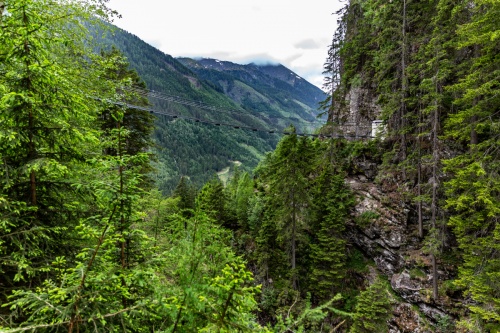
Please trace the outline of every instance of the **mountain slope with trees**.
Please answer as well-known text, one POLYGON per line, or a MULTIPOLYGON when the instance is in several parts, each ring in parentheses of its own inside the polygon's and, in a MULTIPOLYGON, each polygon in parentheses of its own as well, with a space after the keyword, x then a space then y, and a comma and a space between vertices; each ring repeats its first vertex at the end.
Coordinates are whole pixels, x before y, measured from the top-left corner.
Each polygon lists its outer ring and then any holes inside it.
MULTIPOLYGON (((490 0, 458 1, 453 0, 384 2, 379 0, 352 0, 338 13, 339 21, 325 65, 329 97, 322 103, 330 121, 321 131, 327 133, 349 131, 347 124, 382 121, 382 129, 372 141, 303 137, 291 126, 272 152, 266 153, 252 173, 236 167, 226 184, 215 175, 198 190, 187 177, 182 177, 169 197, 151 183, 152 150, 154 117, 147 111, 129 107, 131 103, 146 108, 152 102, 142 92, 146 84, 117 49, 94 50, 82 20, 109 20, 114 15, 101 0, 0 0, 0 96, 0 331, 11 332, 317 332, 499 332, 498 237, 499 193, 498 152, 500 4, 490 0)), ((178 63, 169 64, 186 80, 185 97, 194 92, 204 95, 219 88, 178 63)), ((186 135, 197 141, 205 133, 220 141, 222 131, 204 132, 186 126, 176 134, 179 141, 186 135)), ((181 114, 200 117, 190 106, 179 103, 181 114)), ((221 103, 238 107, 230 98, 219 93, 221 103)), ((167 119, 177 126, 183 121, 167 119)))
POLYGON ((130 87, 144 84, 117 50, 96 54, 89 48, 88 33, 81 20, 108 20, 113 14, 103 1, 6 0, 1 2, 2 12, 0 18, 0 155, 3 162, 0 168, 0 330, 11 332, 35 331, 44 332, 66 331, 70 332, 165 331, 220 331, 237 330, 266 331, 256 321, 252 311, 257 307, 254 298, 260 288, 251 284, 252 276, 230 245, 230 232, 216 225, 213 219, 198 210, 188 220, 176 212, 179 199, 162 197, 158 190, 152 190, 147 179, 151 159, 149 149, 153 120, 148 112, 127 108, 124 103, 147 105, 148 101, 140 94, 130 92, 130 87))
MULTIPOLYGON (((315 118, 319 99, 322 91, 301 79, 300 86, 308 86, 307 95, 303 96, 302 90, 260 72, 260 80, 254 80, 253 86, 268 86, 269 81, 273 82, 274 87, 262 94, 262 88, 258 91, 248 87, 247 82, 239 84, 248 103, 241 103, 225 94, 219 83, 189 66, 185 66, 186 62, 177 60, 147 44, 134 35, 114 27, 111 32, 105 33, 99 30, 95 32, 96 42, 115 47, 123 53, 144 81, 148 89, 162 96, 155 98, 150 94, 149 99, 152 106, 161 110, 198 119, 272 130, 281 130, 292 124, 300 128, 312 129, 310 122, 316 122, 314 129, 319 125, 315 118), (171 99, 188 101, 190 105, 177 103, 171 99), (198 103, 209 106, 213 109, 195 107, 198 103), (296 98, 297 102, 285 102, 296 98), (279 104, 277 108, 269 106, 274 104, 279 104)), ((279 139, 278 135, 224 127, 218 128, 161 115, 157 120, 153 137, 157 146, 156 153, 158 160, 156 166, 158 170, 156 181, 165 193, 171 193, 183 175, 189 177, 194 184, 199 187, 216 173, 232 165, 234 160, 243 163, 243 168, 249 171, 257 165, 265 153, 273 149, 279 139)), ((245 68, 245 66, 232 64, 235 68, 245 68)), ((228 80, 234 82, 232 75, 228 80)))
MULTIPOLYGON (((281 126, 288 126, 284 120, 276 117, 289 117, 295 119, 294 126, 301 128, 300 119, 309 122, 315 122, 319 103, 325 99, 325 93, 282 65, 260 65, 254 64, 240 65, 225 61, 221 61, 214 59, 201 59, 197 60, 186 58, 179 58, 179 61, 195 72, 202 78, 211 82, 245 110, 256 111, 266 114, 274 124, 281 126)), ((314 124, 304 127, 309 129, 314 128, 314 124)))
POLYGON ((351 0, 339 13, 339 27, 333 38, 325 68, 330 96, 325 105, 329 112, 329 117, 342 131, 344 122, 355 120, 361 125, 382 119, 385 128, 384 139, 381 143, 383 158, 378 167, 378 185, 408 215, 397 223, 402 231, 393 235, 405 239, 396 253, 403 256, 398 268, 378 264, 380 270, 390 271, 392 287, 403 293, 404 300, 417 305, 434 322, 436 331, 446 315, 448 329, 466 332, 496 332, 500 328, 496 277, 498 258, 497 253, 498 205, 500 199, 496 190, 498 181, 498 113, 500 109, 499 86, 500 60, 499 55, 500 7, 498 1, 460 1, 446 0, 423 2, 409 0, 392 2, 351 0), (430 284, 421 283, 414 273, 406 280, 407 273, 421 270, 430 280, 430 284), (460 297, 466 306, 453 307, 458 301, 460 297), (411 292, 412 288, 422 289, 419 293, 411 292))

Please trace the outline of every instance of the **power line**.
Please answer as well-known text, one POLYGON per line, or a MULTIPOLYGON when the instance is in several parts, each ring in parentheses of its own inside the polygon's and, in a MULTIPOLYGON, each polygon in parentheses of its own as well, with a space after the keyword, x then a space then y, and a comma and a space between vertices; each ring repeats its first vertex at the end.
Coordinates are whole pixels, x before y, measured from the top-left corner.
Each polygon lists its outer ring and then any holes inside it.
MULTIPOLYGON (((183 105, 195 107, 206 110, 234 114, 239 114, 245 116, 251 116, 256 117, 267 123, 271 123, 275 119, 289 121, 296 121, 302 124, 324 125, 324 121, 316 120, 292 119, 284 116, 268 116, 264 114, 257 114, 245 112, 243 110, 229 109, 218 106, 211 105, 197 100, 188 99, 180 96, 143 88, 136 85, 130 86, 122 86, 121 88, 128 91, 133 92, 145 97, 158 99, 183 105)), ((104 77, 103 79, 113 82, 120 82, 120 80, 104 77)))
MULTIPOLYGON (((241 115, 248 116, 264 117, 265 119, 260 118, 263 120, 277 119, 290 120, 295 120, 288 117, 281 116, 277 116, 269 117, 265 115, 257 114, 251 114, 244 112, 236 110, 226 109, 215 106, 198 101, 186 99, 182 97, 174 95, 170 95, 152 90, 135 87, 123 87, 123 89, 138 93, 142 96, 148 97, 152 97, 171 102, 182 104, 212 111, 241 114, 241 115)), ((325 122, 321 121, 309 121, 301 119, 297 119, 298 122, 303 123, 310 124, 325 125, 325 122)), ((344 122, 340 125, 345 126, 355 126, 359 124, 353 122, 344 122)))
MULTIPOLYGON (((311 125, 326 125, 326 123, 322 121, 309 121, 297 118, 293 119, 288 117, 278 116, 269 117, 263 114, 251 114, 240 110, 221 108, 223 107, 208 104, 200 101, 187 99, 181 96, 168 94, 154 90, 146 89, 136 85, 130 86, 121 86, 122 89, 132 92, 144 97, 160 99, 161 100, 174 103, 198 108, 210 111, 215 111, 219 112, 237 114, 248 117, 255 117, 268 124, 272 123, 272 119, 278 119, 296 122, 300 125, 308 124, 311 125)), ((371 125, 363 126, 355 122, 343 122, 340 126, 344 127, 371 128, 371 125)), ((106 81, 116 82, 120 82, 120 80, 105 77, 106 81)), ((218 122, 208 120, 204 120, 204 122, 217 124, 218 122)), ((192 117, 184 117, 191 119, 196 119, 200 122, 203 120, 192 117)), ((241 125, 230 125, 233 126, 237 126, 250 128, 252 127, 241 125)), ((279 129, 273 129, 274 132, 279 132, 279 129)), ((176 115, 179 119, 180 115, 176 115)))
POLYGON ((190 106, 210 111, 214 111, 232 114, 238 114, 244 116, 252 116, 269 123, 274 119, 280 119, 290 121, 297 121, 303 124, 312 124, 316 125, 325 124, 321 121, 312 121, 301 119, 295 120, 287 117, 281 116, 268 116, 263 114, 259 114, 244 112, 239 110, 229 109, 222 108, 218 106, 214 106, 200 101, 191 100, 178 96, 174 95, 170 95, 152 90, 148 90, 136 87, 124 87, 123 89, 130 91, 149 98, 154 98, 187 106, 190 106))
MULTIPOLYGON (((216 126, 231 127, 229 128, 237 129, 250 130, 254 132, 261 132, 271 134, 275 134, 290 135, 294 134, 298 136, 303 136, 325 138, 358 138, 362 139, 365 138, 369 139, 374 138, 373 136, 361 135, 348 135, 326 134, 315 134, 300 132, 296 133, 287 131, 270 130, 268 129, 237 124, 233 124, 200 119, 192 117, 174 114, 170 112, 132 104, 123 102, 115 102, 107 100, 105 101, 97 98, 97 100, 116 105, 132 109, 141 110, 154 114, 158 114, 168 116, 174 119, 181 119, 196 122, 194 123, 210 124, 216 126)), ((364 126, 364 128, 368 128, 368 126, 364 126)))

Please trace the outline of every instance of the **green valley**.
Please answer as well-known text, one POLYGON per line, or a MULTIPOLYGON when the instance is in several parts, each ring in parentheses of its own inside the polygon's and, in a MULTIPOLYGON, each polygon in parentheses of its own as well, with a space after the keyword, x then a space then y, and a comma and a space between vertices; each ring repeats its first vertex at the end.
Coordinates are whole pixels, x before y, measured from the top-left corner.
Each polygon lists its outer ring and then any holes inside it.
MULTIPOLYGON (((291 124, 310 133, 322 123, 317 118, 319 103, 324 97, 325 93, 282 66, 270 66, 240 65, 212 60, 174 59, 142 41, 138 37, 117 28, 108 33, 98 30, 96 42, 115 47, 123 53, 144 81, 148 89, 155 92, 160 98, 153 97, 150 93, 149 100, 152 106, 158 109, 199 119, 272 130, 282 130, 291 124), (225 64, 231 71, 223 71, 204 69, 203 64, 208 62, 225 64), (184 105, 165 99, 181 100, 208 105, 213 109, 200 108, 192 105, 184 105)), ((249 171, 257 165, 264 153, 272 150, 279 139, 278 135, 227 128, 218 128, 186 121, 174 120, 170 117, 159 116, 153 136, 157 145, 155 151, 158 158, 156 180, 159 187, 166 193, 170 193, 179 181, 181 176, 188 176, 196 186, 200 186, 217 172, 229 166, 232 159, 241 161, 245 170, 249 171), (247 148, 258 153, 249 155, 247 148)))
MULTIPOLYGON (((456 0, 414 1, 350 0, 335 14, 338 21, 324 63, 326 94, 281 64, 243 64, 208 58, 173 58, 110 24, 117 15, 106 0, 0 0, 0 333, 24 332, 285 333, 297 332, 390 333, 492 333, 500 331, 500 2, 496 0, 456 0)), ((314 47, 314 40, 303 40, 300 47, 314 47)))

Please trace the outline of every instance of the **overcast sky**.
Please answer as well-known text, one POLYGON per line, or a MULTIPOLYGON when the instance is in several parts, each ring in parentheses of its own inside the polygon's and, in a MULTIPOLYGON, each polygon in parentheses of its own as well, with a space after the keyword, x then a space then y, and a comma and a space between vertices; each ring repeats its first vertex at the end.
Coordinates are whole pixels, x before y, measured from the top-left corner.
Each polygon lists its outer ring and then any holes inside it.
POLYGON ((273 0, 182 0, 178 1, 160 0, 110 0, 110 7, 116 10, 122 15, 122 19, 115 19, 115 24, 151 44, 162 51, 175 57, 181 56, 214 58, 244 64, 252 62, 268 63, 267 62, 281 63, 320 88, 323 81, 322 68, 327 55, 327 50, 336 27, 336 18, 333 14, 342 4, 337 0, 311 0, 307 1, 273 0))

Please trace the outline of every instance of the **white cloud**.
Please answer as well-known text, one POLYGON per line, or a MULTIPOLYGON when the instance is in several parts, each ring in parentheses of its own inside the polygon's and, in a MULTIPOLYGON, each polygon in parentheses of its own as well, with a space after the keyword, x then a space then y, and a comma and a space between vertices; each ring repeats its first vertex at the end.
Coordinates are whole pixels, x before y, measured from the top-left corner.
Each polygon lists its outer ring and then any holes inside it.
POLYGON ((316 49, 324 47, 314 39, 307 39, 299 42, 294 45, 296 48, 303 49, 316 49))
POLYGON ((336 18, 332 15, 341 5, 339 1, 323 0, 304 1, 268 0, 185 0, 181 1, 141 0, 110 0, 110 6, 120 12, 124 18, 114 21, 117 25, 147 41, 152 43, 164 52, 173 56, 206 57, 242 63, 256 61, 278 62, 288 67, 317 86, 317 76, 321 75, 323 64, 327 55, 327 47, 336 27, 336 18), (317 69, 315 71, 301 72, 304 67, 317 69))

